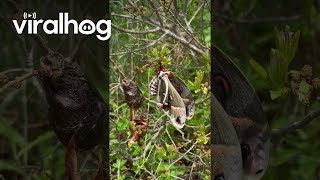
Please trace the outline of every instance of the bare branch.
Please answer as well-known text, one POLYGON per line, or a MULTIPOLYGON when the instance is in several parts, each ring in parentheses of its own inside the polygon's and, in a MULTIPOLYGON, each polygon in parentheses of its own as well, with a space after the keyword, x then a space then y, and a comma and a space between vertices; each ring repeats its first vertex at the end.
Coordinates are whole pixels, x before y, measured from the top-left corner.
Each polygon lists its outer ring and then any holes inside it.
POLYGON ((127 29, 125 29, 115 25, 116 24, 112 24, 112 28, 113 27, 118 30, 122 32, 124 32, 132 34, 145 34, 157 32, 161 29, 159 28, 158 27, 153 29, 142 31, 135 31, 127 29))
POLYGON ((304 118, 301 120, 294 123, 288 127, 280 129, 273 129, 271 133, 271 137, 277 137, 282 136, 293 131, 304 128, 306 126, 311 122, 314 120, 319 118, 320 116, 320 109, 317 110, 310 113, 304 118))
POLYGON ((111 56, 114 56, 127 54, 143 50, 148 48, 156 44, 167 35, 166 33, 164 34, 159 38, 153 42, 144 47, 130 51, 128 51, 116 53, 111 54, 111 56))
MULTIPOLYGON (((169 29, 170 28, 163 27, 158 23, 147 17, 142 15, 141 16, 142 19, 136 18, 130 16, 118 14, 113 14, 111 15, 115 16, 132 19, 135 20, 143 22, 155 27, 155 28, 159 27, 162 32, 167 34, 172 38, 178 41, 184 45, 185 46, 198 53, 199 54, 204 54, 208 52, 203 51, 205 50, 200 49, 194 45, 192 44, 184 38, 176 34, 169 29)), ((130 5, 135 9, 138 11, 140 9, 130 1, 129 0, 130 5)))
POLYGON ((32 69, 17 68, 12 68, 14 69, 9 69, 2 72, 0 72, 0 75, 4 75, 10 73, 18 72, 25 71, 23 72, 28 72, 32 69))
POLYGON ((1 93, 8 88, 16 85, 20 83, 26 79, 33 76, 37 75, 39 73, 35 70, 31 71, 30 72, 23 75, 24 76, 19 77, 14 80, 10 81, 4 85, 0 88, 0 93, 1 93))
POLYGON ((83 43, 86 37, 87 36, 84 36, 80 37, 80 38, 77 43, 75 47, 68 58, 67 58, 69 62, 72 62, 78 53, 80 49, 81 44, 83 43))
POLYGON ((117 62, 113 61, 110 57, 110 62, 112 63, 114 71, 119 73, 122 79, 126 79, 126 77, 119 67, 116 63, 117 62))
POLYGON ((154 3, 150 0, 148 0, 149 3, 153 9, 154 10, 155 10, 156 15, 160 23, 160 26, 163 27, 163 21, 154 3))

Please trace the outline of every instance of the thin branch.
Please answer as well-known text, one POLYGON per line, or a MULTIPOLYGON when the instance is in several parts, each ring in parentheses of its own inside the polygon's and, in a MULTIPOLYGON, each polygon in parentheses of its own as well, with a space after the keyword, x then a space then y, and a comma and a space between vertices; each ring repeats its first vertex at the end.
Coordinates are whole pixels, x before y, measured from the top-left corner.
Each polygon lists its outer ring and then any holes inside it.
POLYGON ((128 51, 116 53, 111 54, 111 56, 115 56, 127 54, 143 50, 148 48, 156 44, 162 40, 167 34, 168 33, 164 33, 163 35, 153 42, 141 48, 130 51, 128 51))
POLYGON ((198 105, 205 102, 210 99, 210 95, 204 99, 200 101, 195 103, 195 105, 198 105))
MULTIPOLYGON (((141 14, 142 19, 134 18, 129 16, 116 14, 112 14, 112 15, 120 17, 127 18, 135 20, 141 21, 155 27, 159 27, 161 31, 167 34, 174 39, 178 41, 187 47, 201 55, 207 53, 207 52, 200 49, 194 45, 192 44, 184 38, 179 36, 171 31, 170 29, 162 27, 156 22, 153 21, 149 18, 142 15, 141 14), (142 20, 145 19, 146 21, 142 20)), ((134 5, 131 1, 129 1, 130 5, 137 10, 138 10, 138 7, 134 5)))
POLYGON ((4 85, 0 88, 0 93, 1 93, 8 88, 16 85, 29 78, 30 77, 37 75, 39 73, 35 70, 31 71, 30 72, 23 75, 24 76, 19 77, 14 80, 10 81, 4 85))
POLYGON ((145 145, 144 151, 140 157, 134 158, 133 157, 133 161, 136 161, 141 159, 144 158, 151 145, 156 139, 159 135, 161 135, 164 130, 165 130, 166 126, 166 120, 164 120, 161 127, 157 130, 151 138, 146 146, 145 145))
POLYGON ((170 164, 168 168, 169 168, 180 160, 184 157, 196 146, 198 142, 196 141, 188 150, 173 162, 170 164))
POLYGON ((148 0, 149 3, 155 12, 161 27, 163 27, 163 21, 154 3, 150 0, 148 0))
POLYGON ((306 126, 311 122, 316 119, 320 117, 320 109, 317 110, 310 113, 304 118, 303 119, 292 124, 288 127, 280 129, 273 129, 271 133, 271 137, 277 137, 282 136, 293 131, 304 128, 306 126))
POLYGON ((118 75, 120 75, 122 79, 126 79, 126 77, 119 67, 116 63, 115 61, 110 58, 109 59, 113 66, 114 71, 118 73, 120 74, 118 75))
POLYGON ((25 71, 23 72, 28 72, 32 69, 17 68, 12 68, 14 69, 10 69, 0 72, 0 75, 4 75, 10 73, 18 72, 25 71))
POLYGON ((112 27, 113 27, 118 30, 122 32, 133 34, 145 34, 157 32, 161 29, 159 28, 158 27, 153 29, 142 31, 135 31, 127 29, 125 29, 115 25, 115 24, 112 23, 112 27))
POLYGON ((83 43, 86 37, 87 36, 81 36, 76 45, 68 58, 67 58, 69 62, 75 61, 74 60, 74 59, 78 53, 80 49, 81 44, 83 43))
POLYGON ((187 26, 191 26, 190 25, 193 20, 203 7, 205 4, 205 3, 204 1, 201 5, 190 19, 187 23, 187 26))

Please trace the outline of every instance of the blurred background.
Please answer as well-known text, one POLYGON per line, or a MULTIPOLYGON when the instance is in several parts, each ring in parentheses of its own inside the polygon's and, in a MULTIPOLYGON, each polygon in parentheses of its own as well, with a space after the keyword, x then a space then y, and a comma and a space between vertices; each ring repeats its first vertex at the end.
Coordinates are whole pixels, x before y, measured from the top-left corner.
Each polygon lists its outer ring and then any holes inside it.
MULTIPOLYGON (((22 20, 22 14, 15 10, 10 1, 5 0, 0 2, 0 52, 1 56, 0 71, 0 179, 63 179, 65 176, 64 155, 65 149, 53 132, 50 127, 47 113, 48 107, 45 97, 44 91, 40 84, 37 77, 32 77, 21 82, 12 87, 6 89, 2 89, 5 84, 39 67, 40 59, 45 53, 39 46, 39 44, 32 39, 31 35, 24 34, 18 35, 15 30, 12 23, 12 19, 22 20)), ((79 22, 87 18, 95 22, 106 17, 108 8, 106 1, 98 0, 88 2, 83 0, 78 1, 48 0, 43 1, 29 0, 25 1, 21 0, 11 2, 16 2, 19 8, 26 12, 31 13, 35 12, 37 15, 37 19, 58 19, 58 12, 69 12, 69 19, 73 18, 79 22)), ((86 37, 80 45, 80 49, 76 59, 94 86, 107 101, 107 96, 108 51, 107 42, 98 40, 94 34, 86 37)), ((68 57, 78 43, 82 35, 45 35, 39 27, 38 31, 41 36, 47 41, 50 48, 63 54, 63 56, 68 57)), ((88 180, 96 175, 98 170, 97 159, 87 152, 79 152, 78 157, 78 169, 80 176, 88 180)), ((96 152, 102 157, 100 149, 96 152)))
MULTIPOLYGON (((319 1, 315 0, 299 1, 301 0, 279 1, 274 0, 268 1, 246 0, 215 0, 212 13, 213 33, 212 42, 229 55, 238 66, 239 66, 256 90, 262 102, 264 110, 273 129, 292 127, 293 123, 305 120, 307 115, 313 112, 319 113, 320 104, 319 99, 319 79, 320 75, 319 44, 320 26, 319 1)), ((286 179, 320 179, 320 159, 318 154, 320 149, 320 123, 319 118, 310 118, 311 120, 288 132, 277 134, 272 137, 271 156, 271 164, 263 179, 267 180, 286 179)))

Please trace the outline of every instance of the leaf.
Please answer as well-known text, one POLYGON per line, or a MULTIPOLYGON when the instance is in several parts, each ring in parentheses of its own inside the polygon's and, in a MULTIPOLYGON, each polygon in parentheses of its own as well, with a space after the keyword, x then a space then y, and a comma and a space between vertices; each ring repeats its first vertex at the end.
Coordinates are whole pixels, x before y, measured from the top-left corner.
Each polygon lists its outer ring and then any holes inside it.
POLYGON ((66 173, 69 180, 76 180, 77 178, 77 163, 76 146, 76 138, 74 134, 69 141, 65 155, 65 163, 66 173))
POLYGON ((4 120, 0 120, 0 135, 1 135, 7 138, 8 139, 10 139, 10 143, 11 142, 15 144, 21 145, 25 144, 25 140, 18 131, 11 126, 4 120))
POLYGON ((282 95, 286 94, 286 89, 284 88, 280 88, 282 89, 274 90, 270 90, 270 95, 272 100, 277 99, 277 98, 282 96, 282 95))
POLYGON ((293 59, 297 50, 299 42, 300 35, 300 31, 299 31, 295 33, 294 34, 291 40, 290 51, 290 58, 289 56, 290 61, 286 63, 289 65, 293 59))
POLYGON ((279 88, 283 86, 286 79, 287 70, 283 69, 281 61, 282 61, 282 56, 281 52, 275 49, 272 49, 270 53, 270 63, 269 76, 271 81, 274 88, 279 88))
POLYGON ((249 61, 252 67, 258 74, 261 78, 266 79, 267 79, 267 73, 265 69, 264 70, 263 66, 261 66, 258 62, 253 59, 249 60, 249 61))
POLYGON ((301 93, 306 94, 310 92, 312 87, 311 85, 304 80, 302 80, 299 86, 299 90, 301 93))
POLYGON ((209 142, 210 138, 206 136, 199 136, 201 137, 197 138, 197 142, 201 144, 207 144, 209 142))
POLYGON ((197 71, 196 74, 194 85, 195 90, 199 90, 201 85, 201 83, 204 77, 204 72, 202 71, 197 71))
POLYGON ((39 136, 34 140, 28 143, 24 146, 23 146, 21 150, 19 151, 17 156, 20 157, 27 152, 32 148, 37 145, 48 140, 55 135, 54 134, 51 130, 50 132, 45 133, 39 136))

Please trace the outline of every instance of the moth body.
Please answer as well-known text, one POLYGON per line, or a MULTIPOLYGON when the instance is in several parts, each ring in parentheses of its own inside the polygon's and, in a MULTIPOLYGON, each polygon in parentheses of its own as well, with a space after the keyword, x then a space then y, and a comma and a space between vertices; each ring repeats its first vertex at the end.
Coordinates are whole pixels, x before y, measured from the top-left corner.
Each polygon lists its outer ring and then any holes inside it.
POLYGON ((174 127, 178 129, 182 129, 184 125, 186 120, 186 109, 183 101, 181 97, 173 86, 169 79, 167 74, 164 72, 160 71, 159 75, 158 76, 159 82, 158 97, 158 101, 162 103, 164 108, 169 107, 170 109, 171 117, 171 121, 174 127))

